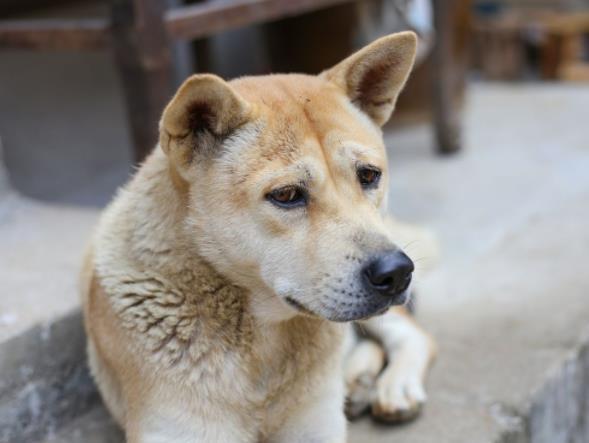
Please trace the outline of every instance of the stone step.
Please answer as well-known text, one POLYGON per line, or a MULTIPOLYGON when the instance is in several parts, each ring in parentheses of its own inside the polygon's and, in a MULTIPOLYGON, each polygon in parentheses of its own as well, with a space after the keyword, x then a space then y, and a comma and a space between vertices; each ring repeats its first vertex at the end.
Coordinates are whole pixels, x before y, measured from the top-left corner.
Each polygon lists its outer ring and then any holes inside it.
POLYGON ((68 423, 59 431, 48 436, 42 443, 124 443, 124 435, 113 421, 106 410, 100 404, 85 414, 68 423))
POLYGON ((85 358, 85 340, 79 310, 42 325, 36 326, 24 333, 0 343, 0 442, 11 443, 40 441, 48 435, 99 404, 99 397, 87 369, 85 358))

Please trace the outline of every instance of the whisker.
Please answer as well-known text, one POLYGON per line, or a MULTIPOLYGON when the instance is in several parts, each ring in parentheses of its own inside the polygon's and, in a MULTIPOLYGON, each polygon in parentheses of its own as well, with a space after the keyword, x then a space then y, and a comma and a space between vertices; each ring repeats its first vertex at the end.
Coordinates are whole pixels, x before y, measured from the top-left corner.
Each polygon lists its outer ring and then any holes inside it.
POLYGON ((408 247, 412 245, 413 245, 419 241, 419 239, 414 239, 416 240, 413 240, 409 242, 402 247, 402 249, 407 250, 408 247))
POLYGON ((422 256, 424 257, 420 257, 413 259, 415 258, 410 259, 414 262, 417 262, 425 260, 432 260, 433 258, 434 257, 422 256))

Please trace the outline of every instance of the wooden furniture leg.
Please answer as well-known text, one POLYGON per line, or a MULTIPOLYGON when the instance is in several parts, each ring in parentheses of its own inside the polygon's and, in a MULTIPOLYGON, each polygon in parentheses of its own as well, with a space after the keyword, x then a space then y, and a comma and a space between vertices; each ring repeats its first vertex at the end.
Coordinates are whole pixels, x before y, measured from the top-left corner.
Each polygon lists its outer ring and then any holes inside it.
POLYGON ((111 0, 112 28, 112 39, 115 61, 121 77, 134 151, 134 160, 139 163, 154 147, 158 138, 158 122, 164 107, 170 98, 173 91, 174 79, 174 68, 170 41, 165 27, 164 16, 166 2, 159 0, 111 0))
POLYGON ((450 154, 460 150, 460 121, 458 105, 455 95, 457 77, 460 71, 455 59, 454 35, 456 26, 454 22, 455 9, 457 1, 453 0, 433 0, 434 23, 436 34, 432 57, 434 66, 433 85, 433 120, 438 154, 450 154))

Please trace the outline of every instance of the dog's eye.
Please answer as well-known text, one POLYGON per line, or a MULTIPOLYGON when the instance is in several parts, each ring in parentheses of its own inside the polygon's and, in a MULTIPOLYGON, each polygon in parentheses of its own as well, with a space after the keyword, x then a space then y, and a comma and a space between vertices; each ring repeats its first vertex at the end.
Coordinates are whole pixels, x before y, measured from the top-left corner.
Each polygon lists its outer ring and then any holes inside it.
POLYGON ((381 172, 378 168, 369 166, 363 166, 358 168, 357 173, 358 178, 363 188, 368 189, 377 187, 381 176, 381 172))
POLYGON ((304 191, 300 188, 296 186, 287 186, 272 191, 266 195, 266 198, 272 203, 282 208, 289 208, 298 207, 306 205, 306 195, 304 191))

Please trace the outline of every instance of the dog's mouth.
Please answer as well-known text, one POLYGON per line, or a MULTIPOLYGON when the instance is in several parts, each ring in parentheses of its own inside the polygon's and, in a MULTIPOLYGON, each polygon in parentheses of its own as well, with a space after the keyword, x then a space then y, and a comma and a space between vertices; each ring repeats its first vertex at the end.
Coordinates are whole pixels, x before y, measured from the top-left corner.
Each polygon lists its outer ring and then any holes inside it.
POLYGON ((389 298, 381 301, 358 306, 345 310, 338 310, 331 315, 326 317, 328 320, 336 322, 345 322, 365 320, 374 317, 381 315, 388 311, 392 306, 405 304, 408 299, 408 295, 403 294, 403 296, 389 298))
POLYGON ((333 322, 346 322, 363 320, 384 314, 391 307, 397 305, 404 305, 408 303, 410 298, 410 292, 408 288, 403 293, 393 297, 379 297, 363 303, 343 303, 333 307, 323 305, 322 313, 316 312, 293 298, 288 296, 284 299, 289 305, 300 313, 307 316, 320 317, 333 322))
POLYGON ((313 316, 317 316, 317 314, 315 313, 300 302, 296 300, 291 297, 287 296, 286 298, 285 296, 285 301, 292 307, 296 310, 303 314, 313 316))

